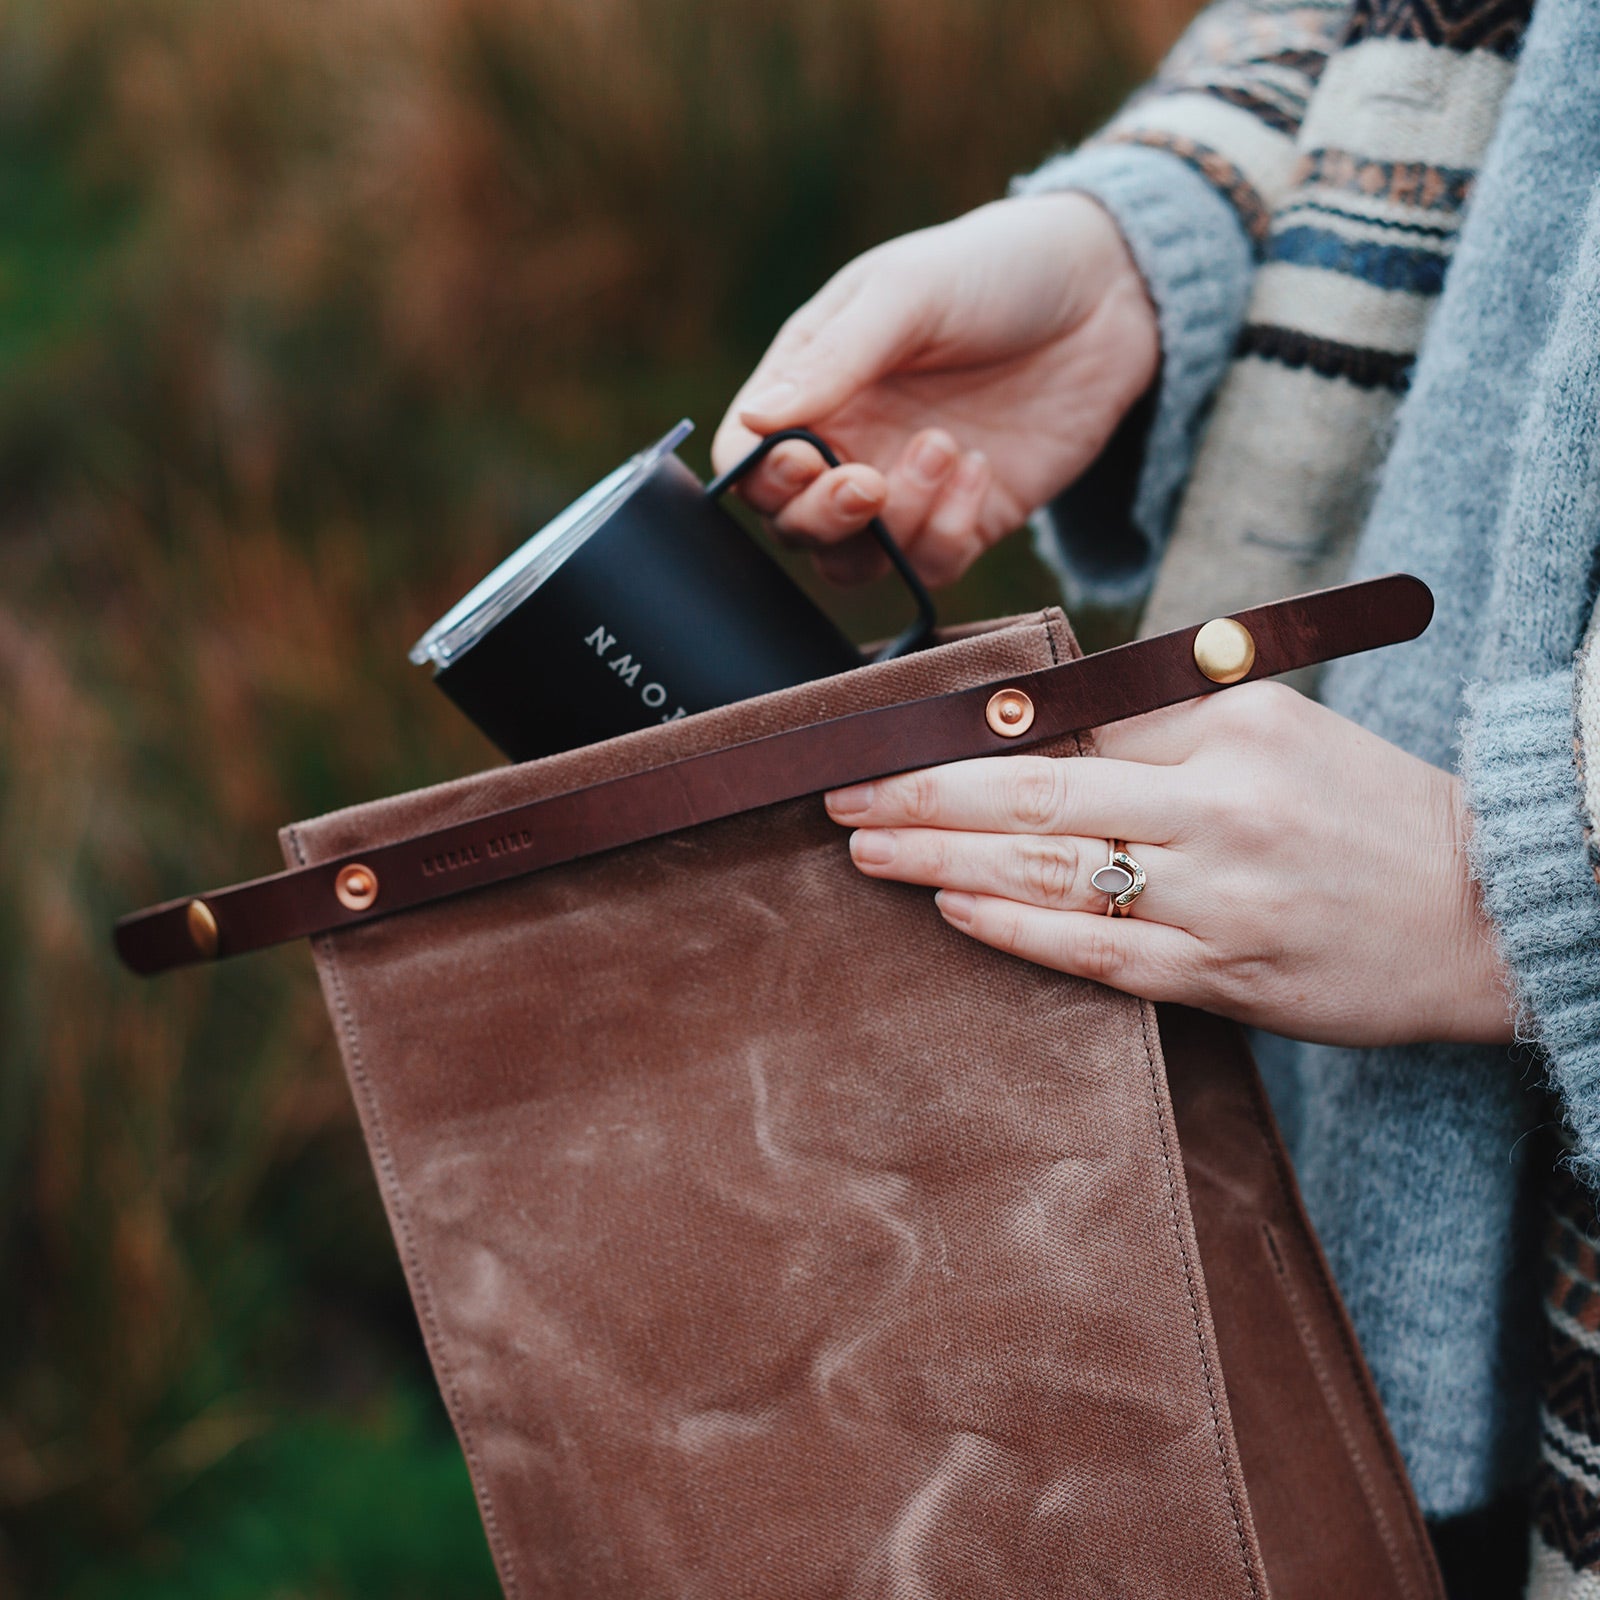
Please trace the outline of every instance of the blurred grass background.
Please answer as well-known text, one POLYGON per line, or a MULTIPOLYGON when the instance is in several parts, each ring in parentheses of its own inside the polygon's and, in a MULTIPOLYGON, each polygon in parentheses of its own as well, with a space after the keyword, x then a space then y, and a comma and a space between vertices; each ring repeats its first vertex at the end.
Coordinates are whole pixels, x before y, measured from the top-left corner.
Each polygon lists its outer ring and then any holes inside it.
MULTIPOLYGON (((151 900, 277 868, 280 822, 476 769, 495 756, 404 656, 416 634, 523 534, 682 414, 701 424, 685 455, 699 469, 720 410, 783 317, 860 248, 994 197, 1009 177, 1106 115, 1194 9, 1187 0, 4 0, 0 5, 0 1298, 0 1596, 463 1597, 496 1593, 465 1473, 432 1388, 305 950, 288 949, 147 986, 118 972, 106 939, 113 915, 151 900)), ((1021 540, 1011 540, 945 599, 951 619, 1003 613, 1054 598, 1021 540)), ((832 599, 860 638, 900 616, 892 601, 832 599)))

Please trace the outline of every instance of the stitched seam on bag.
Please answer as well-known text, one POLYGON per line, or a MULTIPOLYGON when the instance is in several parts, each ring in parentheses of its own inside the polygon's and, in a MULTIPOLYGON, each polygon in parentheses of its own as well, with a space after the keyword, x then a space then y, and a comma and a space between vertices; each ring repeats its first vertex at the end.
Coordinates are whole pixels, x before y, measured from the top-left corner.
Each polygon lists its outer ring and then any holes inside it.
MULTIPOLYGON (((511 1600, 521 1594, 518 1577, 510 1561, 470 1426, 466 1423, 456 1379, 445 1354, 445 1337, 436 1315, 431 1288, 421 1267, 402 1198, 402 1188, 365 1066, 332 940, 327 934, 314 939, 327 966, 342 1032, 348 1043, 350 1073, 365 1104, 372 1145, 381 1181, 391 1198, 396 1235, 415 1292, 418 1314, 429 1337, 430 1354, 478 1494, 487 1539, 511 1600)), ((287 830, 298 864, 307 865, 295 827, 287 830)))
POLYGON ((1349 1458, 1354 1466, 1363 1498, 1378 1529, 1388 1557, 1391 1572, 1407 1596, 1416 1593, 1403 1566, 1392 1528, 1377 1497, 1371 1474, 1359 1449, 1344 1409, 1332 1385, 1327 1364, 1301 1298, 1289 1275, 1270 1224, 1264 1219, 1260 1225, 1267 1252, 1280 1281, 1280 1288, 1289 1306, 1301 1344, 1309 1359, 1320 1391, 1333 1417, 1349 1458))
MULTIPOLYGON (((1355 1377, 1357 1390, 1389 1475, 1407 1506, 1411 1536, 1419 1554, 1432 1551, 1408 1481, 1380 1409, 1375 1403, 1371 1382, 1366 1376, 1346 1317, 1332 1290, 1328 1272, 1313 1237, 1310 1241, 1316 1273, 1318 1290, 1336 1332, 1348 1371, 1355 1377)), ((1265 1091, 1257 1072, 1248 1086, 1252 1118, 1267 1143, 1282 1194, 1292 1203, 1292 1172, 1271 1119, 1265 1091)), ((1374 1508, 1388 1547, 1390 1531, 1386 1518, 1374 1508)), ((1438 1583, 1428 1586, 1437 1597, 1444 1593, 1438 1583)), ((1358 1457, 1358 1473, 1365 1473, 1364 1459, 1358 1457)), ((1403 1566, 1395 1567, 1402 1582, 1406 1582, 1403 1566)))
MULTIPOLYGON (((1371 1423, 1389 1472, 1408 1506, 1412 1535, 1420 1551, 1431 1551, 1410 1486, 1380 1407, 1376 1405, 1370 1379, 1365 1379, 1362 1360, 1353 1339, 1347 1316, 1336 1299, 1328 1272, 1313 1240, 1313 1249, 1318 1268, 1318 1286, 1337 1333, 1349 1370, 1356 1376, 1363 1409, 1371 1423)), ((1266 1132, 1272 1129, 1264 1088, 1257 1073, 1249 1087, 1253 1115, 1259 1128, 1266 1132)), ((1292 1173, 1279 1139, 1269 1135, 1268 1142, 1281 1187, 1286 1195, 1291 1194, 1292 1173)), ((1444 1592, 1435 1584, 1434 1592, 1440 1596, 1444 1592)))
POLYGON ((1263 1600, 1250 1555, 1243 1518, 1228 1461, 1214 1377, 1206 1348, 1194 1272, 1182 1226, 1167 1127, 1161 1108, 1161 1092, 1150 1034, 1151 1004, 1139 1001, 1140 1026, 1152 1091, 1152 1106, 1157 1123, 1175 1237, 1179 1250, 1213 1427, 1213 1438, 1222 1472, 1226 1494, 1235 1529, 1241 1563, 1251 1594, 1263 1600))

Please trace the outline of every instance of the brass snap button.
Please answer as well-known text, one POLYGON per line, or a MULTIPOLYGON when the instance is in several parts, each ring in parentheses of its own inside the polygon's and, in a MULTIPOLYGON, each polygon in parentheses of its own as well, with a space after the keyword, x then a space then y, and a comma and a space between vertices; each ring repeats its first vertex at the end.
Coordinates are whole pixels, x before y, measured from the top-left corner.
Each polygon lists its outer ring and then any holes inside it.
POLYGON ((1230 617, 1210 620, 1200 628, 1194 639, 1193 652, 1196 665, 1205 677, 1214 683, 1226 685, 1238 682, 1248 675, 1255 663, 1256 649, 1253 637, 1243 625, 1230 617))
POLYGON ((345 908, 354 911, 362 911, 373 905, 378 895, 378 879, 374 871, 361 863, 351 863, 340 869, 334 884, 336 897, 345 908))
POLYGON ((1013 738, 1025 733, 1032 726, 1035 716, 1035 709, 1031 698, 1020 689, 1008 688, 997 691, 988 701, 985 713, 986 721, 993 732, 1002 737, 1013 738))
POLYGON ((205 959, 215 959, 219 945, 219 930, 214 914, 201 899, 192 899, 186 909, 186 920, 189 936, 197 952, 205 959))

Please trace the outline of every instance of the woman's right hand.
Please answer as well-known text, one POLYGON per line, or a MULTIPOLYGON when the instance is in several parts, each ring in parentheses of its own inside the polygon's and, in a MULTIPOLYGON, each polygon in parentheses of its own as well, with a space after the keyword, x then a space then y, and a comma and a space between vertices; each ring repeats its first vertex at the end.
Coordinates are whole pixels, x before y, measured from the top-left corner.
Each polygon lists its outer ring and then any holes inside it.
POLYGON ((767 433, 798 424, 817 430, 849 460, 831 471, 803 443, 782 444, 740 487, 782 536, 817 545, 819 566, 837 581, 857 581, 881 570, 882 554, 860 531, 880 513, 923 578, 936 586, 956 579, 980 554, 1074 480, 1097 455, 1126 412, 1153 382, 1159 363, 1157 316, 1115 222, 1093 199, 1071 192, 1008 199, 875 248, 849 264, 789 319, 734 401, 713 442, 713 463, 720 472, 738 461, 767 433))

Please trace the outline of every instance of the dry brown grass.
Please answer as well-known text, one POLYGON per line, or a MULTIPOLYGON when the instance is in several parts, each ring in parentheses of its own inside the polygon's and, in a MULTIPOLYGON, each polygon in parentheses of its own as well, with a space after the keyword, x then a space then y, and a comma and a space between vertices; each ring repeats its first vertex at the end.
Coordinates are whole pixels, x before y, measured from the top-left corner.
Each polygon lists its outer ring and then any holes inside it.
MULTIPOLYGON (((403 663, 408 642, 510 539, 517 516, 538 517, 685 409, 706 424, 784 312, 859 247, 990 197, 1012 172, 1100 117, 1184 19, 1184 0, 237 0, 15 0, 0 16, 0 160, 26 219, 0 258, 0 1260, 8 1295, 0 1342, 0 1585, 34 1583, 87 1541, 134 1542, 173 1491, 307 1397, 353 1403, 362 1384, 320 1373, 396 1366, 394 1269, 304 952, 143 986, 114 969, 105 936, 112 914, 159 896, 273 867, 281 821, 481 765, 489 752, 403 663), (320 1343, 324 1309, 337 1301, 346 1349, 320 1343)), ((1010 604, 1026 577, 976 578, 956 609, 1010 604)))

